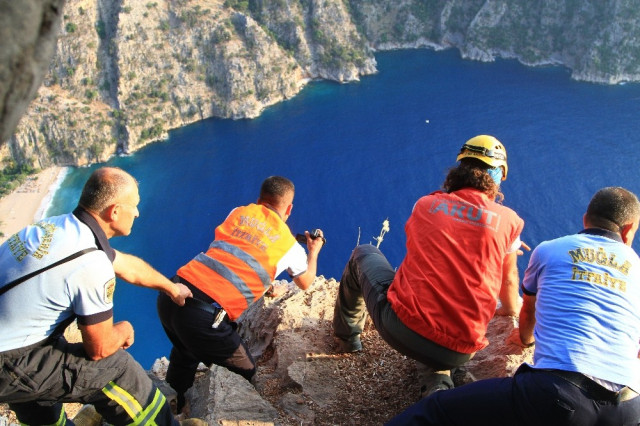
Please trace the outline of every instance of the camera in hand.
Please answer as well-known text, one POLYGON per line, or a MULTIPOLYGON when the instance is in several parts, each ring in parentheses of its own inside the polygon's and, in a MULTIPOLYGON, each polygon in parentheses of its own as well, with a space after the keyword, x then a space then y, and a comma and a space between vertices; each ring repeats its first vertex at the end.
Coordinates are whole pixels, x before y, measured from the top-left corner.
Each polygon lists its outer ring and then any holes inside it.
MULTIPOLYGON (((314 239, 318 238, 322 238, 323 242, 323 244, 326 243, 326 239, 322 236, 321 231, 320 229, 314 229, 309 232, 311 238, 314 239)), ((296 239, 299 243, 303 244, 307 244, 307 239, 305 234, 296 234, 296 239)))

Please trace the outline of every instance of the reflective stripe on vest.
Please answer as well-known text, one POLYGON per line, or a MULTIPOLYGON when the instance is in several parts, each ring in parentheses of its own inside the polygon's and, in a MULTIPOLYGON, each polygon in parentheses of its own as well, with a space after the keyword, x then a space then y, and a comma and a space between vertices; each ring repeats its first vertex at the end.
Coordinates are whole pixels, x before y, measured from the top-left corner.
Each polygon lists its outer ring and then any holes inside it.
POLYGON ((234 209, 224 221, 216 228, 214 240, 205 253, 201 253, 178 270, 177 274, 212 298, 224 308, 233 322, 254 302, 262 296, 278 272, 278 264, 297 242, 287 225, 276 212, 263 205, 251 204, 234 209))
MULTIPOLYGON (((233 284, 240 292, 246 300, 249 307, 254 300, 254 296, 248 285, 229 268, 217 260, 203 253, 201 253, 194 258, 211 269, 233 284)), ((226 252, 240 259, 249 265, 257 274, 260 278, 265 290, 271 285, 271 279, 268 273, 254 257, 242 250, 230 244, 223 241, 213 241, 209 248, 217 248, 226 252)))

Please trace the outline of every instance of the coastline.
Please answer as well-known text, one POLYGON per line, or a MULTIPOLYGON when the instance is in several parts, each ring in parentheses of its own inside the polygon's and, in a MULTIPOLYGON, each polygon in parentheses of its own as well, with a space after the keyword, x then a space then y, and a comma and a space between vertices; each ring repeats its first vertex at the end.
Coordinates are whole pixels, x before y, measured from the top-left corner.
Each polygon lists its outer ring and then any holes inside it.
POLYGON ((68 168, 64 167, 54 166, 43 170, 35 175, 31 176, 19 187, 11 193, 0 199, 0 234, 0 243, 2 243, 12 235, 24 227, 33 223, 43 218, 56 191, 66 175, 68 168))

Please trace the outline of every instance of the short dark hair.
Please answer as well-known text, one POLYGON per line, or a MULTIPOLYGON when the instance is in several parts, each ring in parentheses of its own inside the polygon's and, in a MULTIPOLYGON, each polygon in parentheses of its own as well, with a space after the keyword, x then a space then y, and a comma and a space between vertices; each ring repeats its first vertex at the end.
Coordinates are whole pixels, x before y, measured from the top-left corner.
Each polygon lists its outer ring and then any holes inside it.
POLYGON ((445 179, 443 186, 444 191, 448 193, 465 188, 474 188, 484 192, 488 195, 490 199, 502 198, 502 194, 500 191, 500 186, 495 183, 487 171, 489 165, 475 158, 463 158, 458 165, 450 169, 448 174, 445 179))
POLYGON ((292 181, 282 176, 270 176, 264 180, 261 186, 259 197, 261 201, 277 206, 279 205, 284 196, 291 192, 295 193, 295 188, 292 181))
POLYGON ((607 187, 601 189, 594 194, 587 208, 586 219, 589 225, 613 231, 619 233, 623 226, 636 222, 640 216, 640 203, 636 195, 629 191, 621 187, 607 187))
POLYGON ((114 167, 103 167, 94 171, 84 185, 78 204, 85 209, 96 212, 100 212, 115 202, 120 194, 133 183, 137 186, 137 181, 129 174, 120 168, 114 167))

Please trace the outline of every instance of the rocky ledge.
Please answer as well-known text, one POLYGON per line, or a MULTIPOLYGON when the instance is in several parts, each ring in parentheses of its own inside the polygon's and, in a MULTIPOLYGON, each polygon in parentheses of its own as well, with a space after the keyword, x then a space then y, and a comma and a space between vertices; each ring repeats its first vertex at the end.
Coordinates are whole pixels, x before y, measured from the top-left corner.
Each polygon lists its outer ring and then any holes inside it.
MULTIPOLYGON (((319 277, 309 290, 301 291, 291 283, 289 293, 278 299, 265 298, 253 305, 241 320, 241 333, 249 344, 252 353, 258 361, 258 371, 255 387, 241 377, 221 367, 203 368, 189 394, 192 416, 206 419, 209 424, 236 425, 293 425, 382 424, 419 399, 420 390, 414 361, 403 356, 391 348, 381 339, 369 320, 362 337, 363 351, 359 353, 339 354, 332 333, 332 321, 336 296, 339 283, 319 277)), ((455 376, 458 386, 474 378, 479 379, 512 375, 522 362, 532 362, 533 349, 524 349, 506 343, 507 337, 517 325, 517 317, 495 317, 491 322, 488 331, 489 346, 478 353, 466 366, 467 375, 455 376)), ((155 363, 152 374, 162 379, 167 363, 165 358, 155 363)))
MULTIPOLYGON (((258 370, 254 386, 238 375, 218 366, 209 369, 202 364, 194 385, 187 394, 190 405, 190 416, 202 418, 212 425, 288 425, 382 424, 419 399, 420 388, 414 361, 403 356, 391 348, 381 339, 369 320, 362 336, 363 352, 345 355, 338 352, 332 333, 332 322, 334 306, 339 283, 319 276, 309 290, 303 292, 289 282, 289 293, 277 299, 264 298, 253 305, 240 320, 240 330, 258 363, 258 370)), ((490 342, 489 346, 480 352, 465 366, 466 374, 454 377, 457 386, 470 380, 512 375, 522 362, 532 362, 533 349, 524 349, 506 343, 507 337, 517 325, 517 317, 495 317, 490 323, 487 336, 490 342)), ((164 381, 168 360, 163 358, 156 361, 149 374, 171 401, 176 394, 164 381)), ((72 417, 80 409, 77 404, 69 404, 67 409, 72 417)), ((0 425, 9 423, 8 417, 0 418, 0 425)))

